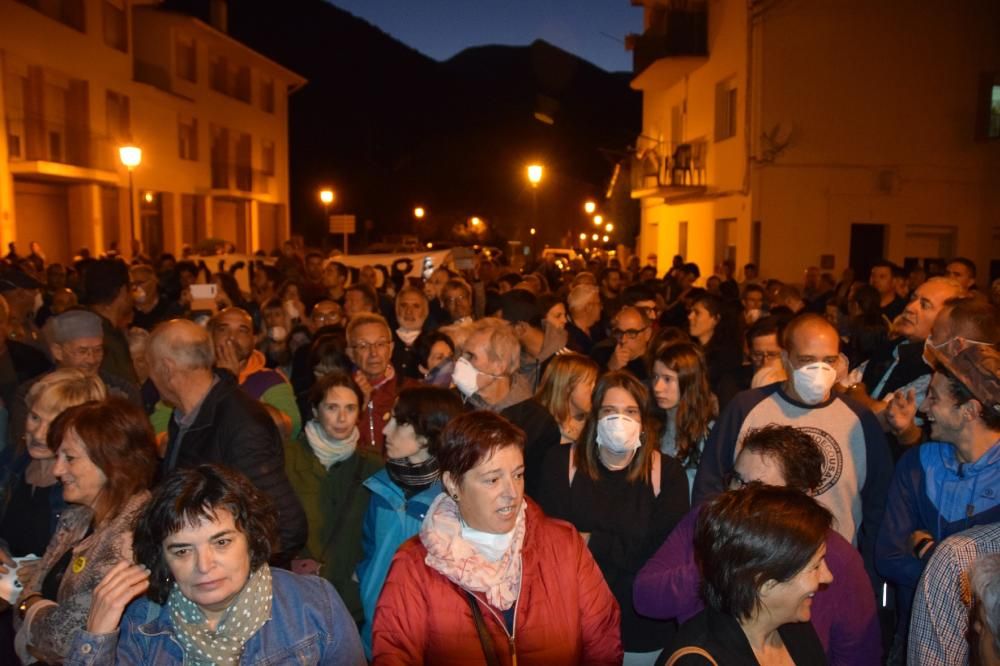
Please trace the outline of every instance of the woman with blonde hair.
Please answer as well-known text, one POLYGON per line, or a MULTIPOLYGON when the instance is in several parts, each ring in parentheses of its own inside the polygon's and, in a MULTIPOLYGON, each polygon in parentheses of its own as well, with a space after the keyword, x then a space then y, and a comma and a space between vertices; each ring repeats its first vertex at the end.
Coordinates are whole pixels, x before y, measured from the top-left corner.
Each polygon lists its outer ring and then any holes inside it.
POLYGON ((662 455, 656 442, 647 388, 629 372, 616 371, 605 374, 597 381, 590 413, 582 434, 573 446, 550 448, 542 468, 539 502, 546 514, 572 523, 581 533, 621 608, 625 664, 653 664, 669 635, 668 623, 639 617, 633 608, 632 591, 634 577, 689 508, 688 484, 683 468, 674 458, 662 455))
POLYGON ((47 434, 51 423, 63 412, 71 407, 106 397, 106 387, 100 378, 78 369, 67 368, 56 370, 41 377, 27 393, 26 400, 28 408, 23 439, 12 448, 10 462, 0 470, 0 575, 6 572, 6 566, 13 564, 12 557, 22 557, 30 554, 41 555, 45 550, 53 534, 60 514, 66 507, 62 494, 62 488, 53 472, 56 460, 55 453, 47 446, 47 434))
POLYGON ((588 357, 574 353, 553 356, 544 373, 535 399, 550 412, 559 426, 561 437, 560 444, 572 444, 578 439, 591 408, 591 396, 599 374, 599 369, 596 363, 588 357))

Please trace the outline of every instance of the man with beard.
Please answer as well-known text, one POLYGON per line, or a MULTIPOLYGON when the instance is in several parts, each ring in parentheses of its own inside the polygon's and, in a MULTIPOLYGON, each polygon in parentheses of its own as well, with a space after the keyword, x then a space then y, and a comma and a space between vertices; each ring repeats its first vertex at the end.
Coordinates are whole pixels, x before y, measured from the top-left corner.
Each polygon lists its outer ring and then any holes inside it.
POLYGON ((215 351, 216 368, 225 369, 235 376, 240 387, 251 397, 274 407, 289 417, 291 422, 292 438, 297 437, 302 425, 300 412, 291 386, 282 374, 266 367, 265 355, 254 348, 254 329, 252 317, 244 310, 234 306, 222 310, 210 320, 209 327, 215 351))
POLYGON ((414 344, 417 338, 423 330, 429 314, 429 304, 423 292, 416 287, 406 286, 398 294, 395 301, 395 312, 397 321, 399 325, 393 332, 394 347, 392 357, 392 363, 400 377, 419 379, 423 377, 418 369, 418 363, 414 348, 414 344))
POLYGON ((623 281, 621 271, 617 268, 609 267, 602 270, 600 274, 600 292, 603 311, 610 316, 614 315, 621 306, 621 291, 623 287, 623 281))
POLYGON ((922 571, 939 543, 951 535, 970 528, 1000 521, 1000 496, 995 490, 1000 487, 1000 352, 991 346, 982 344, 963 346, 960 340, 954 339, 940 347, 928 347, 930 359, 934 364, 934 374, 921 408, 931 426, 931 440, 907 452, 897 466, 888 494, 885 520, 876 545, 876 562, 879 572, 897 585, 898 622, 894 650, 904 650, 914 592, 922 571))

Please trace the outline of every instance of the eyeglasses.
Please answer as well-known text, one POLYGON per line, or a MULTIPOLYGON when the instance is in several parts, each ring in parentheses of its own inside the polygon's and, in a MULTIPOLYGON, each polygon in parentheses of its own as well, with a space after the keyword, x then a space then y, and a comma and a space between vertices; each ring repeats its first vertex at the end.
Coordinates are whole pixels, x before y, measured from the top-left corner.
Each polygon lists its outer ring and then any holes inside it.
POLYGON ((634 341, 637 337, 648 329, 649 326, 638 329, 627 329, 623 330, 618 328, 612 330, 612 337, 617 341, 625 340, 626 341, 634 341))
POLYGON ((765 360, 770 361, 778 358, 782 355, 780 351, 768 351, 766 352, 752 352, 750 356, 752 360, 758 363, 765 361, 765 360))
POLYGON ((725 475, 726 488, 727 487, 731 490, 738 490, 743 488, 749 484, 750 482, 744 479, 734 470, 725 475))
POLYGON ((380 340, 372 343, 364 342, 360 342, 351 346, 355 353, 361 354, 365 354, 372 350, 380 353, 386 351, 392 342, 388 340, 380 340))

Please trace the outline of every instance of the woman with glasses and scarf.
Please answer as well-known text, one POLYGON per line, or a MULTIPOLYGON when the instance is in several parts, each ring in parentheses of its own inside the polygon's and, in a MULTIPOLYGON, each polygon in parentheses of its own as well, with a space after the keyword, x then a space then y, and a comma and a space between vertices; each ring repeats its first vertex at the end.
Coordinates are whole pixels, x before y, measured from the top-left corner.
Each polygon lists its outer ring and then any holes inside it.
POLYGON ((362 638, 367 655, 371 656, 371 633, 375 607, 395 552, 402 543, 417 533, 431 503, 441 493, 440 464, 435 454, 445 425, 464 411, 460 398, 452 391, 442 387, 422 386, 401 390, 389 422, 384 429, 386 453, 385 467, 367 479, 363 485, 372 493, 363 524, 363 541, 364 557, 357 569, 364 615, 362 638))
POLYGON ((622 610, 622 635, 626 664, 652 664, 671 633, 669 624, 638 617, 632 605, 632 584, 637 573, 689 507, 688 481, 683 469, 676 459, 660 454, 650 414, 649 395, 646 387, 628 372, 610 372, 599 379, 593 395, 591 412, 581 436, 572 447, 560 447, 550 450, 542 467, 539 502, 548 515, 569 521, 581 532, 622 610))
POLYGON ((285 445, 285 471, 303 506, 308 520, 309 530, 305 551, 292 567, 298 572, 318 574, 333 584, 356 621, 360 623, 363 617, 358 583, 353 573, 363 554, 361 544, 362 525, 370 494, 362 482, 383 467, 382 457, 370 447, 359 446, 359 416, 362 412, 363 398, 361 390, 351 377, 336 370, 317 380, 310 393, 312 417, 298 438, 285 445))

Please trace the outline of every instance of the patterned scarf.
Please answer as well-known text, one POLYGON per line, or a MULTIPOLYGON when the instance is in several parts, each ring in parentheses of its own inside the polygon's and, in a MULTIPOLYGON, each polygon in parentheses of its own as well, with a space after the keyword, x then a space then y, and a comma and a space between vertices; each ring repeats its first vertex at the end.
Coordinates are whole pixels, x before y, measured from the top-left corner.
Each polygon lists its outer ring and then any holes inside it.
POLYGON ((522 563, 521 554, 525 532, 526 514, 526 502, 522 501, 516 521, 510 546, 499 560, 491 562, 479 552, 473 544, 462 538, 462 521, 457 502, 443 492, 435 500, 429 509, 420 531, 420 538, 428 553, 425 559, 427 565, 467 591, 485 593, 487 600, 493 607, 503 610, 509 610, 518 598, 521 583, 522 563))
POLYGON ((355 452, 360 433, 356 426, 347 438, 340 440, 330 437, 317 420, 313 419, 306 424, 304 431, 309 445, 319 461, 327 471, 334 464, 350 457, 355 452))
POLYGON ((252 574, 231 605, 227 609, 214 631, 209 628, 200 607, 183 595, 178 586, 174 585, 168 597, 167 604, 177 638, 184 650, 185 662, 196 666, 219 665, 234 665, 239 663, 246 642, 271 618, 272 600, 272 581, 269 567, 265 564, 252 574))

